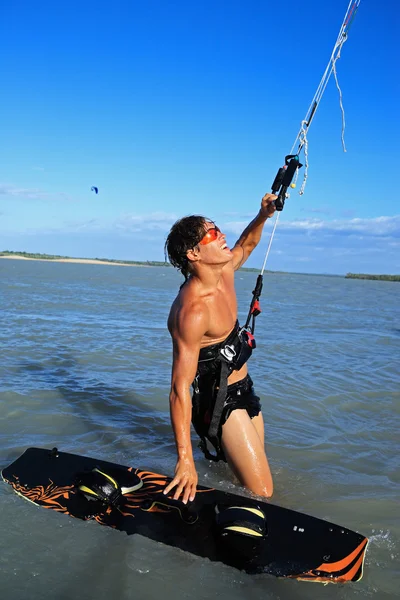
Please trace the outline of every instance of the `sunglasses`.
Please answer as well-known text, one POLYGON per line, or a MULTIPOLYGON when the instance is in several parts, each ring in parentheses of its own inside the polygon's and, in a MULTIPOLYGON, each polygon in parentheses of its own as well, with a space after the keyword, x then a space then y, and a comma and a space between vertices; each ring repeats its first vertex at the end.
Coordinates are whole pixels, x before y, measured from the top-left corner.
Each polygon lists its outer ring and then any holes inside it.
POLYGON ((204 245, 208 244, 214 241, 218 238, 218 233, 221 233, 220 229, 216 225, 208 230, 200 241, 199 244, 204 245))

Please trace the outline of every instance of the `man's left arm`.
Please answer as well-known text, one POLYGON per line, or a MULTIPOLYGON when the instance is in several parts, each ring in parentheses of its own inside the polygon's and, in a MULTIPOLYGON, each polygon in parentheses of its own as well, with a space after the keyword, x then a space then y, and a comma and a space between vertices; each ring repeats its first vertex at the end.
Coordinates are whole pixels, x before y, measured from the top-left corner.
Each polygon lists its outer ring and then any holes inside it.
POLYGON ((242 233, 232 250, 234 256, 233 261, 233 266, 234 270, 238 270, 246 261, 254 249, 260 241, 264 225, 266 220, 273 215, 276 209, 274 201, 277 197, 276 195, 267 193, 262 199, 260 211, 257 215, 249 224, 242 233))

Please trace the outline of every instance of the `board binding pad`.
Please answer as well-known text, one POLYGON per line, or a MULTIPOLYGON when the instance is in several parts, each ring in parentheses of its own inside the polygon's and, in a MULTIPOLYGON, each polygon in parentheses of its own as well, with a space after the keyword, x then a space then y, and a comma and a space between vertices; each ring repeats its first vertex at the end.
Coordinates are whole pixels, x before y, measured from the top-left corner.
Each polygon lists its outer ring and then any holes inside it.
POLYGON ((355 582, 361 580, 368 539, 360 534, 329 522, 266 502, 198 485, 195 500, 187 505, 167 497, 161 492, 172 479, 163 475, 52 449, 29 448, 9 466, 2 470, 3 480, 11 485, 16 493, 37 505, 84 520, 92 519, 103 525, 131 534, 137 533, 154 540, 214 561, 219 561, 251 574, 267 573, 275 576, 326 583, 355 582), (90 473, 95 469, 110 475, 126 491, 114 505, 91 499, 79 489, 80 475, 90 473), (134 480, 133 491, 126 492, 130 478, 134 480))

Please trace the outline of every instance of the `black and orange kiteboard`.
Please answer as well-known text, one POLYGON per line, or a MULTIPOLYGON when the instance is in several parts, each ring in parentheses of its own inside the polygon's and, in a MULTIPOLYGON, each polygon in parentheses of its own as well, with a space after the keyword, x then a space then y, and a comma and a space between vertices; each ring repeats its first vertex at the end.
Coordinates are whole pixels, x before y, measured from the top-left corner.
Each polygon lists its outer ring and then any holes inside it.
POLYGON ((162 491, 171 479, 163 475, 59 451, 34 448, 30 448, 1 472, 3 479, 12 486, 15 492, 37 505, 84 520, 92 519, 103 525, 131 534, 137 533, 157 541, 214 561, 220 561, 250 574, 268 573, 276 576, 322 582, 342 583, 359 581, 363 573, 363 564, 368 540, 363 535, 332 523, 272 504, 206 487, 199 486, 194 502, 187 506, 164 496, 162 491))

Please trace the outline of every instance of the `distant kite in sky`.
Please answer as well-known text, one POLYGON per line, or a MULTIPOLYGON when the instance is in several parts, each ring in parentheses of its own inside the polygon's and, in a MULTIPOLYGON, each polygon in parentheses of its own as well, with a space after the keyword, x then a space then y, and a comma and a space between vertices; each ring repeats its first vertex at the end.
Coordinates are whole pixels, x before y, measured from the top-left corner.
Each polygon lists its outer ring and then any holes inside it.
POLYGON ((97 195, 98 193, 98 188, 94 186, 92 186, 91 189, 91 191, 94 191, 97 195))

